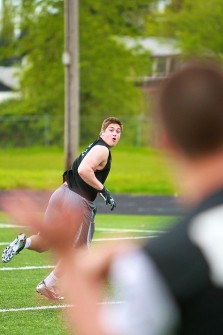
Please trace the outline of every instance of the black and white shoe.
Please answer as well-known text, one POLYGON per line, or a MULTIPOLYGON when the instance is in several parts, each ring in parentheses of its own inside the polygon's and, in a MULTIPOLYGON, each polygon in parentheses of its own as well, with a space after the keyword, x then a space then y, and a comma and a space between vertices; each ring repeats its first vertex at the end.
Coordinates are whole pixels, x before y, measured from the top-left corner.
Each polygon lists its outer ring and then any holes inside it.
POLYGON ((22 234, 19 234, 14 241, 9 244, 4 250, 2 254, 2 262, 7 263, 16 255, 22 251, 24 249, 26 241, 26 236, 23 232, 22 234))

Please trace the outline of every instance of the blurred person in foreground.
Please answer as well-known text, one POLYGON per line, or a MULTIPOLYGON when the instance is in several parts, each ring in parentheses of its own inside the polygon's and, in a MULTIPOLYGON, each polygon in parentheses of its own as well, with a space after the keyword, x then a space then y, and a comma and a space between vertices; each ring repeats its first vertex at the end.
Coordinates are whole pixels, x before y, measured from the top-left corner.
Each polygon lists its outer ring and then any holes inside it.
POLYGON ((76 254, 73 260, 67 263, 66 292, 69 302, 75 303, 77 307, 69 310, 70 322, 79 335, 166 335, 170 334, 209 335, 223 335, 223 71, 218 65, 200 61, 187 64, 166 81, 160 92, 157 111, 160 119, 160 136, 163 146, 175 164, 174 176, 185 199, 188 213, 165 233, 141 246, 133 244, 117 243, 94 250, 84 257, 81 251, 76 254), (114 304, 100 304, 108 281, 112 286, 114 304))
MULTIPOLYGON (((76 248, 82 246, 89 247, 95 230, 94 223, 94 219, 96 212, 96 208, 94 201, 99 193, 112 210, 116 207, 115 201, 104 185, 104 183, 110 171, 112 158, 110 149, 114 147, 118 144, 123 128, 121 121, 115 117, 109 117, 103 121, 99 137, 82 152, 78 158, 76 158, 70 170, 64 172, 63 177, 63 183, 52 195, 49 201, 44 217, 44 223, 46 232, 42 227, 37 227, 37 232, 39 228, 41 232, 28 237, 23 233, 18 235, 15 240, 8 245, 4 250, 2 254, 2 261, 5 263, 9 262, 15 256, 25 249, 33 250, 37 252, 45 252, 53 245, 64 247, 73 244, 76 248), (57 229, 62 229, 59 237, 57 234, 57 229)), ((62 273, 60 261, 53 271, 42 281, 37 285, 36 291, 50 299, 56 300, 64 299, 57 292, 55 287, 62 273)), ((25 221, 27 225, 32 225, 34 219, 30 214, 29 200, 24 198, 22 194, 16 194, 15 197, 18 206, 17 211, 22 210, 27 211, 26 218, 29 222, 25 221)), ((13 204, 13 199, 8 200, 13 204)))

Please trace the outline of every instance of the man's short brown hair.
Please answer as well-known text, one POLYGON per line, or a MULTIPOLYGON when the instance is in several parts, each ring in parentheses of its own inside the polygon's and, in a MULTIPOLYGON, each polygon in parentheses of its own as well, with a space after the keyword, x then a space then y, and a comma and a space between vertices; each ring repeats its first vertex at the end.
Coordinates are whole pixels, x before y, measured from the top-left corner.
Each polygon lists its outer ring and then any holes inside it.
POLYGON ((167 80, 160 92, 159 107, 159 114, 170 139, 172 139, 177 147, 189 156, 199 156, 211 153, 223 147, 223 72, 221 66, 215 63, 205 62, 192 62, 184 67, 167 80))
POLYGON ((118 118, 114 117, 110 117, 106 118, 103 122, 101 128, 101 132, 99 133, 101 133, 111 124, 118 124, 120 127, 122 132, 123 130, 123 125, 122 123, 118 118))

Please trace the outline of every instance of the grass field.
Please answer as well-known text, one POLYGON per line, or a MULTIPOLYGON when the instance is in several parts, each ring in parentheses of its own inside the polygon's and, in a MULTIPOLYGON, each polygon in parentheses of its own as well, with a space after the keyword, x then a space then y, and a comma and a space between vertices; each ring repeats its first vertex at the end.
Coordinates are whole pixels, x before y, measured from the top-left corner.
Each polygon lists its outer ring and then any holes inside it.
MULTIPOLYGON (((125 147, 119 146, 111 151, 113 159, 111 172, 106 182, 107 187, 112 193, 151 194, 175 194, 176 192, 170 179, 169 170, 165 161, 158 151, 150 148, 142 147, 125 147)), ((1 149, 0 154, 1 158, 0 163, 0 189, 7 189, 24 188, 44 190, 49 190, 57 188, 60 184, 62 179, 62 174, 64 170, 64 154, 62 149, 56 148, 22 148, 18 149, 1 149)))
MULTIPOLYGON (((68 329, 64 321, 64 312, 66 309, 65 303, 51 302, 44 298, 39 297, 35 292, 35 287, 51 270, 50 266, 54 265, 48 253, 40 254, 26 250, 24 250, 21 254, 15 257, 10 263, 6 264, 1 263, 0 270, 0 335, 10 335, 14 334, 21 335, 66 335, 70 334, 68 329)), ((96 231, 92 245, 92 248, 103 241, 105 242, 112 239, 133 239, 140 243, 150 236, 151 238, 167 228, 172 220, 172 218, 168 217, 140 216, 132 216, 118 215, 114 216, 104 215, 97 215, 96 226, 96 231)), ((11 227, 3 214, 0 214, 0 234, 1 238, 0 243, 0 254, 7 243, 14 239, 17 233, 21 232, 21 228, 11 227)))
MULTIPOLYGON (((36 286, 51 270, 53 262, 49 254, 39 254, 25 250, 8 264, 1 263, 0 268, 0 335, 15 335, 68 335, 69 331, 64 321, 64 312, 67 308, 65 304, 51 302, 46 299, 39 297, 35 291, 36 286)), ((148 148, 128 148, 119 146, 112 151, 113 158, 112 171, 105 184, 112 193, 149 194, 174 194, 175 190, 171 182, 165 161, 156 150, 148 148)), ((61 176, 64 169, 64 157, 63 150, 58 148, 25 148, 21 149, 0 149, 0 190, 17 189, 53 190, 61 184, 61 176)), ((152 238, 169 225, 171 217, 103 215, 98 214, 96 221, 96 231, 92 245, 93 249, 98 243, 120 239, 131 239, 140 243, 150 236, 152 238)), ((12 241, 21 230, 11 226, 4 214, 0 212, 0 255, 8 242, 12 241)))

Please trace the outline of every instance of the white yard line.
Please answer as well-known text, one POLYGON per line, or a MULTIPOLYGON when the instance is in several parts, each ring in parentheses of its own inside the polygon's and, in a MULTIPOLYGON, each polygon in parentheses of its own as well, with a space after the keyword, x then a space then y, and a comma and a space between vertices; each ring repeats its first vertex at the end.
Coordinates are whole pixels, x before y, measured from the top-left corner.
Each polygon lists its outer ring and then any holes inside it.
POLYGON ((13 312, 30 311, 38 310, 53 309, 63 308, 74 307, 71 305, 51 305, 47 306, 42 306, 30 307, 14 308, 4 309, 0 309, 0 313, 13 312))
POLYGON ((0 242, 0 246, 8 245, 10 242, 0 242))
MULTIPOLYGON (((127 233, 125 232, 148 233, 162 233, 164 232, 159 230, 139 229, 129 229, 119 228, 115 228, 97 227, 96 225, 96 231, 107 232, 115 232, 122 233, 120 232, 127 233)), ((0 229, 11 228, 26 228, 26 227, 19 225, 10 224, 4 223, 0 223, 0 229)))
MULTIPOLYGON (((155 234, 155 235, 132 237, 126 237, 120 238, 122 237, 114 238, 108 238, 98 239, 94 239, 93 242, 99 242, 117 240, 125 240, 144 239, 149 237, 151 238, 155 237, 157 233, 163 233, 163 231, 155 230, 134 229, 130 229, 114 228, 110 228, 98 227, 97 226, 96 231, 100 232, 104 232, 123 233, 140 233, 155 234)), ((22 227, 9 224, 6 224, 0 223, 0 228, 9 228, 22 227)), ((11 242, 0 242, 0 246, 8 245, 11 242)))
MULTIPOLYGON (((144 236, 137 236, 121 237, 107 238, 103 238, 93 239, 92 242, 103 242, 107 241, 122 240, 133 240, 142 239, 153 238, 157 236, 158 235, 146 235, 144 236)), ((9 244, 11 242, 0 242, 0 246, 4 246, 9 244)))
POLYGON ((149 235, 145 236, 137 236, 121 237, 107 238, 97 239, 93 239, 92 242, 101 242, 108 241, 129 240, 144 239, 153 238, 156 236, 152 235, 149 235))
POLYGON ((25 228, 25 226, 11 224, 5 223, 0 223, 0 229, 9 228, 25 228))
POLYGON ((31 266, 15 267, 2 267, 1 266, 0 271, 7 271, 22 270, 28 270, 43 269, 49 269, 54 268, 54 265, 44 265, 42 266, 31 266))
POLYGON ((113 228, 97 227, 96 225, 96 231, 114 232, 121 232, 125 233, 127 232, 146 233, 161 233, 164 231, 156 230, 150 230, 146 229, 148 230, 142 229, 131 229, 117 228, 113 228))
MULTIPOLYGON (((30 307, 14 308, 4 309, 0 309, 0 313, 15 312, 32 311, 44 310, 49 309, 55 309, 68 308, 75 307, 74 305, 64 304, 62 305, 58 305, 40 306, 30 307)), ((104 302, 98 303, 101 305, 108 305, 121 304, 124 302, 120 301, 106 301, 108 302, 104 302)))

